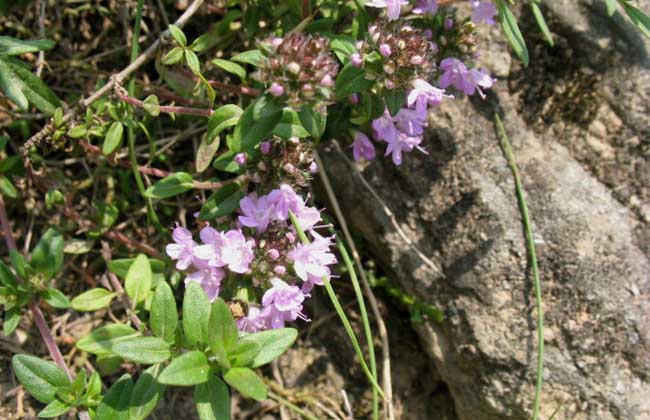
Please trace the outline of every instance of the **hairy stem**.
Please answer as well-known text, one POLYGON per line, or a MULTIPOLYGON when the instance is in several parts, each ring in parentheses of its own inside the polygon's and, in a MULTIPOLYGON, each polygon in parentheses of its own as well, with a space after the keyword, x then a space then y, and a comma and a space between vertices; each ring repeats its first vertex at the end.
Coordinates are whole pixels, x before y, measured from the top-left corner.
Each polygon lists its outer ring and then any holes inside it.
POLYGON ((542 303, 542 298, 541 285, 532 228, 527 204, 515 159, 507 133, 499 115, 495 113, 495 124, 500 138, 503 151, 514 178, 516 193, 524 227, 529 259, 533 276, 537 311, 537 328, 538 348, 537 361, 536 384, 532 420, 536 420, 539 418, 543 381, 544 351, 544 317, 542 303))
POLYGON ((11 230, 11 226, 8 219, 5 207, 3 195, 0 193, 0 223, 5 241, 9 250, 18 250, 11 230))

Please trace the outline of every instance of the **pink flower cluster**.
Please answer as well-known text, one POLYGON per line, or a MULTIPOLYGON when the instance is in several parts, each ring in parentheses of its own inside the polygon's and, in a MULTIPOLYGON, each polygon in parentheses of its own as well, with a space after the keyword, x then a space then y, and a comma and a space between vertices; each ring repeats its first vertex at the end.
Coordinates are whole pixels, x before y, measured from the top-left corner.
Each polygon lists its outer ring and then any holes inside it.
POLYGON ((176 261, 176 267, 182 271, 191 270, 184 282, 194 281, 201 285, 212 302, 219 295, 222 281, 228 274, 249 277, 261 297, 259 306, 249 303, 247 315, 237 321, 240 330, 249 332, 282 327, 288 322, 298 319, 308 320, 302 311, 302 305, 314 286, 323 284, 323 278, 331 278, 330 266, 338 261, 330 251, 333 237, 323 237, 314 230, 321 221, 320 212, 306 203, 289 185, 285 184, 263 196, 252 193, 240 200, 240 214, 237 218, 236 227, 225 232, 221 232, 209 226, 200 230, 201 245, 195 242, 190 231, 181 227, 175 228, 172 235, 174 242, 166 246, 166 253, 176 261), (294 213, 301 228, 313 238, 310 244, 303 244, 298 241, 296 233, 290 221, 290 213, 294 213))
MULTIPOLYGON (((492 25, 495 23, 494 18, 497 13, 496 7, 492 1, 488 0, 470 0, 473 9, 471 17, 472 22, 477 24, 483 22, 492 25)), ((378 8, 385 8, 387 11, 387 17, 389 21, 397 20, 400 15, 402 6, 410 4, 405 0, 371 0, 366 3, 366 6, 378 8)), ((413 13, 418 14, 424 14, 435 15, 438 10, 438 0, 417 0, 413 13)))

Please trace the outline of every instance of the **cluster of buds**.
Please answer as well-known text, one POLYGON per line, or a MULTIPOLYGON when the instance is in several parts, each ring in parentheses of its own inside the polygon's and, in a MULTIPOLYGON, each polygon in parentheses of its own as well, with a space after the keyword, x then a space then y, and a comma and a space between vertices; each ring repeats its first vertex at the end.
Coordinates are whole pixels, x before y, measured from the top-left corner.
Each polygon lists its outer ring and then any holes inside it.
POLYGON ((428 79, 435 71, 434 59, 438 51, 436 44, 432 42, 430 32, 407 25, 400 25, 394 23, 372 25, 369 29, 369 40, 357 44, 359 53, 353 54, 350 58, 352 65, 359 66, 364 65, 368 76, 383 81, 385 88, 391 90, 405 87, 416 78, 428 79))
POLYGON ((295 32, 288 34, 283 38, 272 37, 260 43, 259 47, 265 57, 255 75, 256 79, 265 84, 268 88, 269 93, 284 100, 287 104, 297 109, 304 105, 328 103, 332 98, 335 80, 339 67, 338 63, 330 51, 329 39, 323 37, 313 36, 295 32))
POLYGON ((332 237, 322 237, 316 230, 321 222, 320 212, 306 203, 289 185, 284 184, 265 195, 258 196, 254 191, 240 201, 239 215, 230 230, 220 232, 209 225, 200 230, 200 244, 194 241, 192 234, 188 229, 177 227, 172 236, 174 242, 166 246, 166 253, 177 262, 176 267, 180 270, 189 272, 184 283, 196 282, 202 286, 211 302, 221 294, 225 278, 236 280, 228 283, 235 285, 235 290, 228 290, 228 295, 248 298, 235 302, 238 309, 235 314, 240 330, 249 332, 282 327, 288 322, 298 319, 309 320, 302 310, 304 301, 314 286, 323 284, 323 280, 331 277, 330 265, 337 263, 336 257, 330 252, 332 237), (298 242, 296 230, 289 219, 292 212, 300 228, 311 236, 312 241, 309 245, 298 242), (247 293, 238 293, 245 288, 247 293))
POLYGON ((297 137, 292 137, 285 141, 275 137, 260 143, 261 158, 257 165, 257 170, 255 180, 259 183, 258 191, 269 191, 273 186, 283 183, 303 188, 308 187, 311 180, 318 169, 313 157, 312 147, 309 143, 300 141, 297 137))
POLYGON ((478 48, 478 43, 476 33, 477 25, 469 20, 466 21, 461 24, 455 24, 451 17, 446 19, 442 29, 437 32, 434 36, 437 45, 441 56, 449 56, 456 57, 465 61, 472 60, 476 55, 478 48))

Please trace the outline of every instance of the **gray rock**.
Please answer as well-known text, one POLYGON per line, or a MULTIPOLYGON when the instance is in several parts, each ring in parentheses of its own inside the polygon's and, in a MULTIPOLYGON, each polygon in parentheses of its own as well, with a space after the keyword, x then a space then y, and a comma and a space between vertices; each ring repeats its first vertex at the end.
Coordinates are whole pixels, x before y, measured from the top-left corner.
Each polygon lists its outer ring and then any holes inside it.
MULTIPOLYGON (((444 310, 447 318, 441 323, 419 324, 418 332, 453 398, 460 420, 526 419, 531 413, 536 367, 536 336, 534 295, 512 175, 501 152, 492 121, 494 110, 501 111, 514 148, 531 214, 541 273, 545 315, 545 380, 541 418, 548 418, 558 409, 555 419, 650 420, 650 240, 648 221, 643 212, 650 202, 650 178, 648 116, 650 95, 648 45, 623 19, 607 20, 601 5, 590 1, 546 1, 552 30, 557 33, 558 49, 551 53, 533 39, 531 68, 525 71, 513 60, 508 83, 500 82, 486 101, 464 99, 446 102, 433 116, 426 146, 431 155, 408 154, 402 167, 395 167, 389 159, 379 159, 359 169, 367 184, 361 178, 341 145, 329 144, 321 152, 349 223, 362 237, 389 277, 415 296, 444 310), (429 262, 442 266, 442 276, 429 262), (394 214, 395 226, 384 205, 394 214), (636 137, 636 145, 623 140, 636 137)), ((535 32, 533 20, 524 16, 524 33, 535 32)))

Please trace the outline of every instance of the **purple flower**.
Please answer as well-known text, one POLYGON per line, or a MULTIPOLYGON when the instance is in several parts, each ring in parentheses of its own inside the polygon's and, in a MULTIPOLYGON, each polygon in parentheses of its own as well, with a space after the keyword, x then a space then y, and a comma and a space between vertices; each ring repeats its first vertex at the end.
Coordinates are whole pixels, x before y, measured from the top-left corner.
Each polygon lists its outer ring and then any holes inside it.
POLYGON ((382 140, 389 143, 393 141, 398 136, 398 131, 387 109, 380 118, 374 120, 372 124, 373 129, 375 136, 376 140, 382 140))
POLYGON ((427 111, 426 107, 416 108, 417 109, 402 108, 393 119, 399 131, 409 136, 420 136, 422 135, 427 124, 427 111))
POLYGON ((188 275, 185 280, 185 284, 187 287, 188 282, 196 282, 201 286, 206 293, 210 301, 213 302, 219 294, 221 282, 225 275, 225 271, 219 268, 207 267, 194 272, 188 275))
POLYGON ((253 333, 266 329, 268 313, 270 312, 270 308, 267 308, 266 311, 262 311, 257 307, 249 306, 248 315, 242 318, 237 321, 237 325, 239 330, 244 332, 253 333))
POLYGON ((305 206, 295 215, 299 225, 303 231, 308 231, 314 228, 321 220, 321 216, 319 211, 313 207, 305 206))
POLYGON ((453 96, 444 94, 445 90, 434 87, 424 80, 420 79, 416 79, 412 82, 413 88, 407 98, 407 105, 412 108, 415 103, 417 109, 426 108, 427 105, 438 106, 445 97, 452 98, 453 96))
POLYGON ((385 153, 385 156, 392 155, 392 159, 395 165, 399 166, 402 162, 402 152, 411 152, 413 148, 418 147, 422 140, 422 137, 418 136, 409 136, 406 134, 400 132, 398 136, 392 141, 388 142, 388 146, 385 153))
POLYGON ((272 278, 270 281, 273 287, 266 291, 262 298, 262 303, 265 309, 270 308, 268 315, 268 323, 270 328, 283 328, 286 321, 294 321, 298 318, 308 320, 302 312, 302 303, 305 299, 305 295, 299 287, 290 285, 278 278, 272 278))
POLYGON ((376 154, 374 146, 367 136, 361 132, 356 132, 354 136, 354 140, 352 145, 353 149, 353 155, 355 160, 358 161, 362 158, 369 161, 375 158, 376 154))
POLYGON ((233 229, 227 232, 224 236, 221 251, 221 259, 224 264, 227 265, 228 269, 236 273, 245 273, 249 271, 249 267, 254 258, 254 254, 253 249, 254 245, 254 241, 245 239, 246 238, 240 230, 233 229))
POLYGON ((489 88, 493 85, 494 81, 486 71, 474 69, 468 70, 464 63, 455 58, 444 58, 440 64, 440 69, 444 72, 439 80, 440 87, 444 89, 451 85, 469 95, 473 95, 477 90, 483 99, 485 96, 480 88, 489 88))
POLYGON ((402 0, 372 0, 368 2, 367 1, 366 6, 378 8, 386 8, 387 12, 388 20, 395 20, 399 18, 401 6, 408 4, 408 1, 402 0))
POLYGON ((195 247, 195 256, 199 259, 204 261, 206 266, 217 267, 222 267, 226 265, 222 259, 221 251, 225 239, 224 234, 209 226, 204 228, 200 232, 201 241, 205 244, 195 247))
POLYGON ((177 261, 176 268, 180 270, 184 270, 188 268, 192 262, 194 257, 194 250, 197 245, 195 241, 193 241, 192 234, 188 229, 181 227, 176 227, 173 231, 172 238, 175 243, 169 244, 166 247, 166 252, 170 258, 177 261))
POLYGON ((471 17, 472 22, 476 24, 483 22, 487 23, 489 25, 494 25, 495 23, 494 17, 498 14, 497 9, 495 5, 490 1, 482 0, 472 0, 471 2, 473 9, 471 17))
POLYGON ((274 206, 274 212, 273 216, 278 220, 287 220, 288 218, 289 210, 296 214, 300 212, 304 206, 304 202, 288 184, 282 184, 279 189, 275 189, 268 194, 268 203, 274 206))
POLYGON ((267 228, 272 216, 275 207, 269 202, 269 199, 267 195, 258 198, 256 193, 252 193, 240 200, 240 208, 243 215, 238 217, 239 222, 244 226, 254 228, 260 233, 264 232, 267 228))
POLYGON ((426 14, 435 15, 438 9, 437 0, 418 0, 414 9, 413 8, 413 13, 418 14, 426 14))
POLYGON ((327 266, 337 262, 336 257, 330 253, 331 237, 323 237, 314 231, 310 232, 315 239, 309 244, 299 244, 287 254, 287 259, 294 264, 294 270, 298 276, 304 281, 309 281, 310 276, 321 277, 329 275, 329 269, 327 266))
POLYGON ((451 17, 445 19, 443 25, 444 29, 448 31, 452 30, 454 25, 454 21, 451 17))

